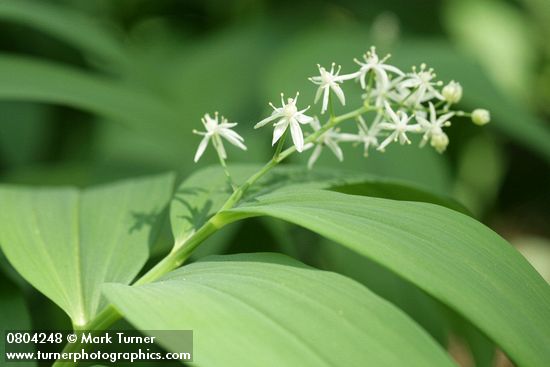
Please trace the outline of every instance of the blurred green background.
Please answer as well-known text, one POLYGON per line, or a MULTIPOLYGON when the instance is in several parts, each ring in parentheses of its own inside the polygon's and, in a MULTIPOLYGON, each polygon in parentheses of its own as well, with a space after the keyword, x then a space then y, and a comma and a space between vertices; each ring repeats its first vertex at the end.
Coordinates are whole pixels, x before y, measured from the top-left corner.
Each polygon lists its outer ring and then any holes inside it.
MULTIPOLYGON (((356 148, 348 147, 343 165, 325 152, 317 165, 365 172, 407 181, 438 194, 449 196, 464 204, 474 215, 518 247, 546 279, 550 279, 550 45, 550 2, 546 0, 382 0, 302 1, 272 0, 203 1, 147 0, 64 0, 52 1, 3 0, 0 7, 0 183, 84 186, 174 169, 183 178, 193 171, 217 161, 210 149, 197 165, 191 161, 200 137, 191 134, 205 112, 218 111, 239 124, 237 130, 247 139, 248 153, 230 148, 230 162, 263 162, 271 156, 270 132, 253 130, 251 126, 269 113, 268 101, 278 101, 280 91, 290 95, 300 90, 303 105, 312 101, 315 88, 306 78, 317 74, 316 64, 341 63, 345 72, 353 68, 353 60, 374 44, 381 53, 392 52, 392 61, 404 70, 422 62, 434 67, 443 81, 458 80, 463 86, 465 95, 459 107, 467 111, 480 106, 492 110, 493 123, 478 129, 466 119, 456 119, 449 131, 451 143, 444 156, 415 146, 393 146, 384 154, 373 153, 365 160, 356 148)), ((272 220, 258 220, 227 228, 201 248, 199 255, 215 252, 282 251, 315 266, 338 271, 359 280, 409 313, 460 360, 461 366, 507 366, 506 361, 479 332, 427 296, 378 266, 331 245, 306 231, 272 220)), ((20 309, 22 288, 25 303, 30 309, 30 321, 35 328, 53 328, 67 325, 67 320, 53 305, 26 285, 2 258, 2 306, 7 310, 20 309)), ((170 233, 166 229, 152 252, 155 260, 170 246, 170 233)), ((360 92, 351 86, 346 89, 349 108, 360 105, 360 92)), ((309 153, 292 160, 304 164, 309 153)))

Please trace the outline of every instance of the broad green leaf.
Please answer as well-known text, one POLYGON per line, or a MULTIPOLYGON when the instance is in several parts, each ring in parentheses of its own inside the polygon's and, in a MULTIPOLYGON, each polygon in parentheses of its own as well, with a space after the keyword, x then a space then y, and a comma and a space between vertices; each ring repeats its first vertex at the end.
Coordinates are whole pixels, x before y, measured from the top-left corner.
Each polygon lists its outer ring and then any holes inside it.
POLYGON ((476 361, 476 367, 487 367, 492 366, 492 360, 495 348, 493 343, 489 340, 466 320, 448 308, 442 305, 413 284, 399 276, 394 272, 366 257, 357 255, 354 251, 326 239, 321 239, 319 246, 320 254, 318 255, 323 269, 333 271, 349 277, 360 282, 379 296, 397 306, 421 326, 445 348, 450 346, 449 342, 455 339, 449 339, 449 334, 455 337, 457 333, 470 347, 472 356, 476 361))
POLYGON ((120 64, 125 63, 127 60, 121 46, 114 35, 108 29, 105 25, 88 15, 68 8, 41 1, 17 0, 19 1, 0 1, 0 19, 29 26, 58 38, 74 46, 78 49, 99 57, 104 61, 120 64))
POLYGON ((175 144, 177 136, 170 138, 169 129, 177 123, 178 117, 166 104, 151 93, 137 88, 133 88, 102 76, 76 70, 70 67, 24 57, 0 55, 0 99, 20 100, 60 104, 85 110, 129 125, 130 127, 144 129, 149 132, 153 131, 175 144))
MULTIPOLYGON (((453 366, 452 362, 427 334, 396 308, 357 283, 338 274, 316 270, 281 254, 260 254, 211 257, 169 273, 157 282, 137 287, 109 284, 104 286, 106 295, 130 322, 142 330, 192 329, 194 333, 194 361, 201 366, 360 366, 453 366), (239 345, 247 348, 234 348, 239 345)), ((177 351, 178 345, 163 344, 170 350, 177 351)))
MULTIPOLYGON (((179 246, 221 208, 231 194, 232 190, 222 169, 218 166, 211 166, 196 172, 183 182, 176 191, 170 208, 172 228, 177 248, 179 246)), ((298 184, 312 186, 318 188, 325 188, 333 184, 342 184, 354 178, 356 181, 360 181, 360 176, 364 180, 366 176, 362 175, 339 172, 318 170, 311 172, 300 166, 293 166, 289 167, 278 167, 258 182, 248 193, 248 197, 275 190, 290 184, 298 184)), ((258 165, 236 165, 229 168, 236 184, 242 184, 250 176, 262 167, 258 165)))
POLYGON ((500 237, 482 224, 467 216, 432 204, 353 196, 333 192, 314 190, 287 190, 255 198, 252 202, 226 212, 227 222, 250 216, 267 215, 283 219, 307 228, 347 247, 387 267, 460 313, 500 345, 518 365, 530 367, 543 366, 550 358, 550 288, 522 256, 500 237))
MULTIPOLYGON (((223 170, 218 167, 213 166, 198 171, 183 182, 176 191, 172 200, 170 210, 170 216, 172 229, 175 240, 175 247, 179 247, 199 228, 215 213, 219 210, 231 194, 231 189, 228 185, 223 170)), ((235 178, 236 183, 241 184, 250 175, 257 171, 258 166, 238 167, 239 168, 232 167, 231 171, 235 178)))
MULTIPOLYGON (((396 199, 401 199, 434 202, 464 212, 468 212, 461 205, 448 198, 434 194, 403 181, 382 179, 370 175, 341 170, 318 169, 311 171, 302 166, 294 165, 276 167, 249 190, 245 197, 250 198, 292 185, 293 188, 300 187, 316 188, 320 189, 329 188, 339 191, 361 195, 388 197, 396 199)), ((232 193, 232 189, 228 186, 226 177, 222 169, 216 165, 201 170, 192 175, 181 184, 177 190, 171 205, 171 224, 177 248, 213 215, 219 210, 232 193)), ((229 168, 236 184, 241 184, 250 176, 259 170, 261 166, 253 165, 236 165, 229 168)))
POLYGON ((24 278, 58 305, 69 315, 76 326, 84 326, 106 304, 100 296, 100 286, 106 282, 130 283, 148 258, 149 246, 154 239, 158 223, 163 217, 162 213, 171 196, 173 181, 172 174, 149 177, 79 191, 74 188, 29 188, 4 185, 0 187, 0 202, 2 206, 0 213, 0 245, 9 261, 24 278))
POLYGON ((435 194, 414 184, 403 182, 397 180, 371 179, 356 183, 350 183, 331 187, 331 190, 347 194, 383 198, 396 200, 424 202, 439 205, 471 216, 469 210, 455 200, 444 195, 435 194))
POLYGON ((442 306, 431 297, 403 278, 372 260, 363 256, 357 256, 357 252, 353 251, 346 247, 340 246, 332 241, 321 238, 319 245, 319 256, 323 269, 335 272, 349 277, 359 282, 382 298, 392 303, 405 312, 443 346, 447 347, 447 338, 448 326, 445 319, 442 306))

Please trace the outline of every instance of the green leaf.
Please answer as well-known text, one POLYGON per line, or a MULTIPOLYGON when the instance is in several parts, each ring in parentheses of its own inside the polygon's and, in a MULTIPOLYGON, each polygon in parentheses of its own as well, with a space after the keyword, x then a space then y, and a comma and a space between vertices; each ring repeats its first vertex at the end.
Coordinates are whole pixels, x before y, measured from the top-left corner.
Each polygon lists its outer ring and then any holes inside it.
POLYGON ((460 313, 483 331, 505 350, 517 364, 524 366, 543 366, 550 358, 550 288, 522 256, 500 237, 482 224, 467 216, 432 204, 388 200, 375 198, 352 196, 333 192, 313 190, 286 190, 255 198, 252 202, 226 212, 226 221, 232 221, 252 216, 265 215, 280 218, 307 228, 341 244, 387 267, 460 313))
POLYGON ((433 337, 442 347, 447 345, 447 325, 443 312, 443 307, 431 297, 417 287, 383 266, 363 256, 357 256, 357 252, 353 251, 346 247, 340 246, 332 241, 322 238, 319 244, 319 256, 323 269, 339 273, 358 281, 379 296, 395 305, 407 314, 433 337))
POLYGON ((17 1, 0 1, 0 19, 25 25, 47 33, 64 41, 81 50, 99 57, 104 61, 121 64, 128 61, 121 46, 112 33, 102 24, 95 19, 83 13, 75 11, 66 7, 44 2, 19 0, 17 1))
MULTIPOLYGON (((172 229, 175 240, 175 247, 179 247, 183 243, 215 213, 219 210, 231 194, 231 189, 227 184, 227 180, 222 169, 218 166, 212 166, 198 171, 185 180, 177 189, 171 203, 170 214, 172 229)), ((236 183, 241 184, 250 175, 257 171, 258 166, 247 166, 231 167, 230 171, 235 178, 236 183)))
POLYGON ((163 133, 164 137, 174 142, 176 137, 169 138, 169 129, 177 123, 177 115, 166 104, 151 93, 137 88, 133 88, 105 77, 84 72, 68 67, 24 57, 0 55, 0 99, 20 100, 61 104, 91 112, 129 125, 134 128, 146 129, 150 132, 163 133))
POLYGON ((107 282, 130 283, 148 258, 149 244, 153 242, 159 222, 162 218, 162 212, 171 196, 173 181, 172 173, 158 176, 123 182, 80 191, 74 188, 30 188, 0 185, 0 200, 2 207, 0 214, 0 244, 8 260, 24 278, 58 305, 70 316, 75 325, 82 326, 92 319, 106 303, 100 296, 100 284, 107 282))
POLYGON ((452 198, 443 195, 435 194, 411 183, 400 182, 396 180, 376 179, 371 179, 366 181, 358 183, 352 183, 331 187, 331 190, 347 194, 383 198, 396 200, 424 202, 439 205, 471 216, 469 210, 452 198))
MULTIPOLYGON (((423 189, 402 181, 382 179, 371 175, 342 170, 326 169, 318 169, 310 171, 299 165, 278 166, 264 177, 247 192, 246 197, 250 198, 292 185, 293 188, 302 187, 323 189, 330 188, 339 191, 361 195, 388 197, 399 199, 433 202, 442 205, 467 213, 467 209, 451 199, 446 197, 430 193, 423 189)), ((222 169, 218 166, 211 166, 196 172, 183 182, 177 190, 171 205, 171 224, 177 248, 183 243, 214 214, 220 209, 232 193, 232 189, 228 186, 226 177, 222 169)), ((259 170, 260 166, 256 165, 234 165, 229 168, 236 184, 242 184, 251 175, 259 170)))
MULTIPOLYGON (((452 362, 427 334, 396 308, 357 283, 338 274, 317 270, 285 256, 276 254, 255 254, 213 257, 173 271, 157 282, 137 287, 109 284, 104 287, 107 296, 131 323, 142 330, 179 329, 192 329, 194 333, 194 361, 202 366, 367 366, 453 366, 452 362), (247 348, 234 348, 237 344, 247 348)), ((164 344, 168 349, 176 351, 178 346, 164 344)))

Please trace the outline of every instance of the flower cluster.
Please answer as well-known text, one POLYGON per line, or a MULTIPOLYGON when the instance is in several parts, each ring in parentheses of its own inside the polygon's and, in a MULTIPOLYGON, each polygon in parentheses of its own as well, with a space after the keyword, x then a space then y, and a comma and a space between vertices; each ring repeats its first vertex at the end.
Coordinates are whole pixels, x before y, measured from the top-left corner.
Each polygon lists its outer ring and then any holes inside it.
MULTIPOLYGON (((272 143, 284 144, 286 133, 290 131, 294 149, 299 152, 310 149, 314 149, 307 165, 311 168, 322 152, 323 147, 328 147, 341 162, 344 158, 339 144, 349 142, 363 145, 365 157, 373 149, 382 152, 392 143, 411 144, 410 135, 419 134, 420 148, 429 143, 437 152, 442 153, 448 147, 449 139, 443 129, 451 125, 451 119, 457 116, 469 116, 476 125, 484 125, 490 121, 489 110, 477 109, 470 113, 452 109, 462 98, 463 90, 459 82, 451 81, 447 85, 438 80, 434 70, 423 64, 407 72, 387 63, 390 55, 380 58, 373 47, 363 55, 361 60, 354 59, 359 69, 349 74, 341 74, 341 67, 333 63, 329 70, 318 64, 319 75, 308 79, 317 86, 314 103, 321 101, 321 116, 329 111, 329 116, 323 125, 317 117, 305 115, 310 107, 299 109, 297 104, 299 94, 286 100, 281 93, 281 107, 270 104, 273 109, 272 114, 258 123, 254 127, 259 128, 271 123, 274 129, 272 143), (342 84, 354 79, 363 91, 361 108, 339 116, 334 116, 331 96, 334 95, 340 104, 345 106, 346 100, 342 84), (356 132, 342 132, 337 125, 347 120, 355 120, 356 132), (309 127, 310 131, 304 134, 302 127, 309 127)), ((195 162, 201 156, 211 138, 223 165, 226 156, 221 137, 244 150, 243 138, 230 129, 237 124, 227 122, 224 118, 219 124, 217 113, 213 120, 208 114, 202 119, 207 131, 198 133, 204 136, 196 155, 195 162)))

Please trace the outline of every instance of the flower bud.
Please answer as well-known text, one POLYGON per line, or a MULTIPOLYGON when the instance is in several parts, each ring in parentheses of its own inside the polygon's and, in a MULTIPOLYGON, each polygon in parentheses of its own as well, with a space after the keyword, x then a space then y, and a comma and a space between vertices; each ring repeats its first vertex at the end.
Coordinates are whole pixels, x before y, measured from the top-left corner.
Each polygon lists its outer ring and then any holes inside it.
POLYGON ((462 86, 458 82, 452 81, 450 83, 445 86, 442 90, 442 94, 446 101, 450 103, 455 104, 457 103, 461 100, 463 92, 462 86))
POLYGON ((481 126, 486 124, 490 122, 490 113, 488 110, 484 109, 475 109, 472 113, 471 118, 473 122, 477 125, 481 126))
POLYGON ((435 148, 438 153, 443 153, 446 149, 449 143, 449 139, 447 135, 443 132, 440 132, 440 133, 432 135, 430 143, 433 148, 435 148))

